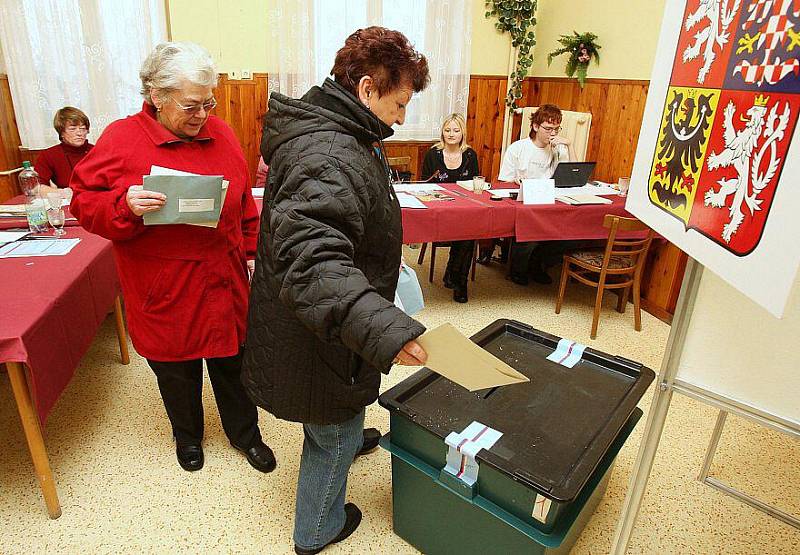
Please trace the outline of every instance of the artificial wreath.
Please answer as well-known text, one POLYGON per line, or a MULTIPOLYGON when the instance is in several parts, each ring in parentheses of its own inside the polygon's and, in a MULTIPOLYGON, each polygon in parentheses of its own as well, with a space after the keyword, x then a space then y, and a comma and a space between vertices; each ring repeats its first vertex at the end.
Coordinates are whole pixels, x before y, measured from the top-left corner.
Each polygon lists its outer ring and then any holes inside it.
POLYGON ((593 33, 588 33, 578 34, 575 30, 572 35, 562 35, 558 40, 562 47, 548 54, 548 67, 552 62, 553 58, 566 53, 570 54, 569 58, 566 65, 565 72, 568 77, 572 77, 576 75, 581 87, 584 86, 590 61, 594 59, 595 63, 599 64, 599 49, 602 47, 595 42, 598 37, 593 33))
POLYGON ((535 34, 537 0, 485 0, 486 9, 485 18, 496 17, 495 28, 501 32, 507 32, 511 35, 512 47, 517 48, 516 66, 509 76, 509 86, 505 103, 511 108, 516 108, 516 103, 522 96, 522 85, 533 63, 533 48, 536 43, 535 34))

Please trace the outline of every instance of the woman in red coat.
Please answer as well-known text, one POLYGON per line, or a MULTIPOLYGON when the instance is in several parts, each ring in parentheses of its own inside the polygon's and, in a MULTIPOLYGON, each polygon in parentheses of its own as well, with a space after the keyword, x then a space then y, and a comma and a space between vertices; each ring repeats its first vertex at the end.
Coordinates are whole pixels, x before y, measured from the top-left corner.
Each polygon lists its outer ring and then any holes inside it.
POLYGON ((90 121, 84 112, 74 107, 67 106, 58 110, 54 117, 53 125, 59 137, 59 143, 41 152, 35 163, 35 169, 39 175, 42 184, 49 186, 51 182, 58 188, 67 188, 73 169, 94 146, 86 140, 90 129, 90 121))
POLYGON ((203 465, 202 363, 205 358, 225 433, 233 446, 244 453, 252 466, 267 473, 276 467, 273 452, 263 443, 257 425, 257 412, 240 382, 241 348, 244 343, 249 289, 249 274, 255 256, 258 216, 248 182, 248 171, 238 140, 226 123, 209 113, 216 105, 212 90, 217 83, 217 74, 208 52, 193 43, 163 43, 149 55, 140 72, 144 102, 142 111, 108 126, 94 148, 75 169, 70 184, 74 191, 71 210, 83 227, 112 241, 125 302, 126 316, 133 345, 153 369, 173 431, 178 461, 185 470, 199 470, 203 465), (166 199, 163 194, 142 189, 143 176, 151 174, 152 165, 203 175, 222 175, 229 183, 217 228, 182 225, 143 225, 143 214, 162 209, 166 199))

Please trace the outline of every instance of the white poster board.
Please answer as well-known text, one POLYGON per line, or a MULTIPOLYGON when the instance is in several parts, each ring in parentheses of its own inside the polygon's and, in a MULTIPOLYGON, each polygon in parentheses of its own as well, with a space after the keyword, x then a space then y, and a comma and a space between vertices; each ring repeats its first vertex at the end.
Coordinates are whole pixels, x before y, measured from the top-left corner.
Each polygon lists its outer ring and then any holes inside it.
POLYGON ((752 409, 757 413, 765 413, 800 429, 800 311, 800 280, 795 280, 783 319, 776 319, 770 313, 707 270, 701 278, 677 373, 678 379, 752 409))
POLYGON ((800 108, 800 44, 795 44, 800 27, 800 12, 793 0, 667 0, 659 43, 633 169, 627 209, 688 254, 776 316, 781 317, 800 262, 800 134, 797 123, 800 108))

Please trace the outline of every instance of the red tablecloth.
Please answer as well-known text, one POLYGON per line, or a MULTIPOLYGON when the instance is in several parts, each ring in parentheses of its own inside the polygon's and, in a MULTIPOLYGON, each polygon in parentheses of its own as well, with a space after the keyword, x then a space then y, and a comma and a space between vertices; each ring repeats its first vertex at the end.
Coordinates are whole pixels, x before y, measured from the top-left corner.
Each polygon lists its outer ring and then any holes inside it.
POLYGON ((603 227, 604 215, 609 214, 627 217, 634 217, 625 210, 625 197, 611 196, 612 204, 590 205, 569 205, 557 201, 551 205, 527 205, 517 202, 515 233, 517 241, 586 240, 607 238, 609 230, 603 227))
POLYGON ((78 364, 90 345, 100 325, 114 306, 114 300, 120 292, 111 243, 78 227, 70 227, 66 238, 80 238, 81 242, 67 255, 63 256, 0 259, 0 362, 13 361, 25 363, 30 370, 31 390, 41 423, 45 419, 73 375, 78 364))
POLYGON ((443 184, 455 199, 451 201, 440 200, 425 202, 427 209, 402 209, 404 243, 422 243, 436 241, 450 241, 513 236, 515 227, 515 203, 511 201, 492 201, 488 193, 478 195, 467 191, 455 184, 443 184))

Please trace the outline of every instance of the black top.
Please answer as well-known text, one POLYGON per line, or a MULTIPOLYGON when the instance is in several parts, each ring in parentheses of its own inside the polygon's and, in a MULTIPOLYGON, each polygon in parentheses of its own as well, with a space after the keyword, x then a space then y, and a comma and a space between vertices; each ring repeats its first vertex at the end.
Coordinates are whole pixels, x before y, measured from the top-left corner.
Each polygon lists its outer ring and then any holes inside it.
POLYGON ((459 180, 468 180, 479 175, 479 171, 477 155, 472 148, 467 148, 462 154, 462 164, 456 169, 450 169, 446 167, 443 156, 443 151, 433 146, 426 154, 424 159, 421 178, 423 181, 427 180, 438 170, 438 175, 431 180, 432 182, 449 183, 453 183, 459 180))
POLYGON ((372 146, 393 131, 342 87, 329 79, 297 101, 273 92, 265 119, 261 152, 270 169, 268 179, 269 198, 262 213, 255 272, 251 285, 247 340, 242 366, 242 382, 253 401, 280 419, 319 424, 333 424, 350 420, 379 397, 380 372, 387 372, 404 344, 422 334, 426 329, 393 304, 402 253, 402 227, 400 206, 391 189, 387 168, 372 146))

